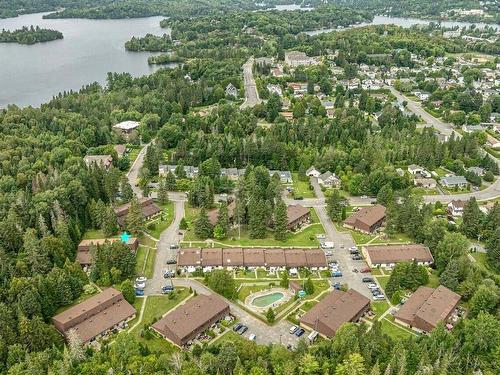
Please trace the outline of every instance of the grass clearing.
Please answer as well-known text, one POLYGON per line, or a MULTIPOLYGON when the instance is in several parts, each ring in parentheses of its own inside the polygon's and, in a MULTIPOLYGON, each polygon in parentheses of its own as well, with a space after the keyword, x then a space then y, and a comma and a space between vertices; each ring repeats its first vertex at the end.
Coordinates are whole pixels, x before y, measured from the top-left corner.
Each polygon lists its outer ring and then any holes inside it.
POLYGON ((381 287, 385 290, 387 284, 390 276, 376 276, 376 278, 381 287))
POLYGON ((136 275, 143 275, 149 278, 153 277, 154 270, 154 266, 156 254, 156 248, 147 248, 139 245, 136 255, 136 275))
POLYGON ((174 205, 171 201, 166 204, 160 206, 162 210, 160 217, 152 220, 146 226, 148 234, 155 238, 159 240, 161 233, 170 226, 174 218, 174 205))
POLYGON ((376 301, 378 302, 373 302, 371 303, 371 307, 376 316, 375 319, 376 320, 382 316, 389 308, 389 304, 385 301, 376 301))
POLYGON ((99 239, 106 238, 103 233, 102 230, 88 230, 84 233, 83 238, 84 239, 99 239))
POLYGON ((310 189, 310 184, 309 180, 303 181, 299 180, 298 173, 292 173, 293 185, 293 189, 296 197, 297 196, 301 196, 304 198, 315 198, 315 194, 313 189, 310 189))
POLYGON ((410 338, 410 337, 414 335, 413 332, 412 332, 401 326, 391 322, 391 321, 387 319, 383 319, 381 320, 382 332, 388 335, 393 338, 404 339, 410 338))

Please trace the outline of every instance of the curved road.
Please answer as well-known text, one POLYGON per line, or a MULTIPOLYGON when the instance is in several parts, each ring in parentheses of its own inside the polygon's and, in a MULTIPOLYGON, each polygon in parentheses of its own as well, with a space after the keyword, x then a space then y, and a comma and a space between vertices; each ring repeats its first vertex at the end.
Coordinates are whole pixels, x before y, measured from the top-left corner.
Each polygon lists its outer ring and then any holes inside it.
POLYGON ((142 193, 141 189, 137 186, 138 182, 139 171, 143 164, 147 149, 151 143, 151 142, 143 147, 135 160, 126 175, 128 179, 133 191, 138 198, 142 198, 142 193))

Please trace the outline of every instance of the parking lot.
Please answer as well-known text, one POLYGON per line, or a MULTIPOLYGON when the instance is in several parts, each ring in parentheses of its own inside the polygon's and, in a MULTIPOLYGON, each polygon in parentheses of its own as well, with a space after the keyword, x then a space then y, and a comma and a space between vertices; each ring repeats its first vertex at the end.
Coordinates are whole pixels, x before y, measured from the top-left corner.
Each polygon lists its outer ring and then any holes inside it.
POLYGON ((364 260, 353 260, 348 249, 356 245, 354 241, 349 233, 343 233, 338 231, 328 216, 325 207, 314 207, 325 230, 326 236, 325 241, 334 242, 334 249, 324 249, 325 253, 331 252, 332 256, 327 256, 328 261, 336 261, 343 276, 333 278, 332 282, 339 282, 342 284, 347 284, 349 288, 354 289, 372 300, 373 298, 372 294, 365 283, 362 282, 363 277, 371 277, 370 273, 353 272, 354 268, 359 271, 364 268, 368 267, 364 260))

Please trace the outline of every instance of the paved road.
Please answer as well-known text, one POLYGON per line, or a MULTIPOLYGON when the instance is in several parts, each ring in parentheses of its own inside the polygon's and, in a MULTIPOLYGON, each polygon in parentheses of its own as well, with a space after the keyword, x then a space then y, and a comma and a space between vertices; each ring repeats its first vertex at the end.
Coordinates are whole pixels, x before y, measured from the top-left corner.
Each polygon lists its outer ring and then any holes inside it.
POLYGON ((145 292, 146 295, 161 293, 161 289, 164 285, 168 284, 168 280, 163 277, 165 269, 169 269, 175 271, 176 265, 166 265, 167 260, 172 259, 177 259, 177 249, 170 249, 170 245, 177 245, 182 237, 179 234, 179 225, 181 220, 184 216, 184 200, 173 200, 174 204, 174 219, 171 225, 161 233, 160 238, 157 244, 157 248, 155 262, 153 278, 147 281, 147 284, 145 292))
POLYGON ((326 198, 325 197, 325 196, 322 190, 321 191, 321 187, 318 182, 318 178, 314 177, 310 177, 310 182, 314 189, 315 194, 317 198, 322 199, 326 198))
POLYGON ((343 276, 338 278, 333 278, 333 281, 337 281, 343 284, 347 284, 349 288, 352 288, 371 299, 373 298, 365 283, 361 281, 363 277, 372 276, 369 274, 363 274, 359 272, 355 273, 353 269, 359 270, 368 266, 367 265, 364 260, 356 261, 351 259, 349 252, 349 248, 356 245, 351 235, 348 233, 339 232, 335 227, 333 223, 330 219, 324 207, 315 207, 316 212, 325 230, 326 240, 334 243, 333 255, 327 260, 336 260, 338 263, 343 276))
MULTIPOLYGON (((452 124, 443 122, 430 114, 424 109, 420 103, 405 96, 391 86, 387 86, 390 90, 392 94, 396 96, 399 101, 405 100, 408 103, 407 108, 423 119, 427 123, 443 134, 449 135, 453 134, 460 139, 461 135, 455 131, 452 124)), ((468 200, 474 196, 479 201, 491 200, 500 197, 500 181, 498 178, 493 184, 484 190, 463 194, 435 195, 423 196, 426 203, 434 203, 438 201, 445 203, 449 203, 453 200, 468 200)), ((490 156, 500 167, 500 160, 497 159, 490 155, 490 156)))
POLYGON ((257 90, 255 81, 253 75, 253 66, 254 60, 252 56, 243 66, 243 70, 245 91, 245 99, 244 103, 239 107, 242 109, 252 107, 262 102, 260 98, 257 90))
POLYGON ((145 155, 148 147, 152 143, 147 143, 139 153, 137 157, 133 163, 128 173, 127 172, 127 177, 131 186, 133 191, 138 198, 142 198, 142 193, 141 189, 137 186, 138 180, 139 171, 143 164, 145 155))

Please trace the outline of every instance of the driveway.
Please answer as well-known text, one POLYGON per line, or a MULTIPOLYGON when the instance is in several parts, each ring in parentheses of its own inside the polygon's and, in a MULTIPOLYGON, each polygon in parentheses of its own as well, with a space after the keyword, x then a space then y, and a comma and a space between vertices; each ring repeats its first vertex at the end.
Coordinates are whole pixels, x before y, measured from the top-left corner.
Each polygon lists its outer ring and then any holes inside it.
POLYGON ((161 288, 167 284, 168 280, 163 277, 165 269, 176 271, 176 265, 167 265, 166 262, 170 259, 177 259, 177 249, 171 249, 169 245, 178 245, 182 236, 179 235, 179 225, 181 220, 184 216, 184 200, 173 200, 174 206, 174 219, 171 225, 160 234, 160 239, 157 243, 157 248, 155 261, 153 278, 147 281, 145 292, 146 295, 161 293, 161 288))
POLYGON ((130 168, 130 169, 126 176, 127 176, 130 185, 133 191, 138 198, 142 198, 142 193, 141 189, 137 186, 138 180, 139 171, 143 164, 147 149, 151 143, 146 144, 139 153, 137 157, 130 168))
POLYGON ((338 263, 343 276, 331 280, 347 284, 350 288, 354 289, 372 300, 372 296, 365 283, 362 282, 362 278, 365 277, 371 276, 371 274, 356 273, 352 271, 355 268, 359 270, 368 266, 367 265, 364 260, 356 261, 351 259, 351 255, 349 253, 349 248, 355 245, 353 238, 349 233, 339 232, 335 227, 328 215, 324 207, 315 207, 316 212, 325 230, 326 240, 334 243, 335 248, 333 251, 333 255, 327 260, 336 260, 338 263), (342 244, 344 248, 340 248, 342 244))
POLYGON ((243 66, 243 71, 245 91, 245 99, 244 103, 240 107, 241 109, 253 107, 258 104, 262 102, 260 98, 257 90, 255 81, 253 75, 253 66, 254 60, 252 56, 243 66))

